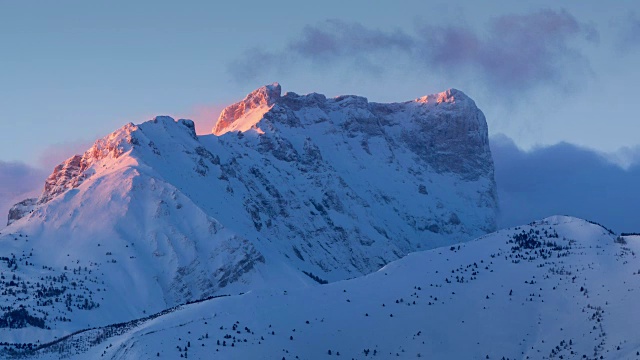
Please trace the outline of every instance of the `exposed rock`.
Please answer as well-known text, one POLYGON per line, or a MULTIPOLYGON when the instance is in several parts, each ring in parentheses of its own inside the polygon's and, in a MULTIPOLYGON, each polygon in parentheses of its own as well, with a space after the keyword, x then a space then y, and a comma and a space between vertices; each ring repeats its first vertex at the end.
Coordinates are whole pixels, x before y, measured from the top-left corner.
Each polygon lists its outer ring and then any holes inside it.
POLYGON ((7 226, 24 217, 33 211, 37 203, 38 198, 30 198, 22 201, 12 206, 10 210, 9 210, 7 226))
POLYGON ((354 271, 364 273, 372 271, 383 264, 416 249, 427 248, 465 239, 495 230, 497 205, 493 163, 489 146, 486 119, 473 101, 462 92, 455 89, 405 102, 387 104, 371 103, 364 97, 350 95, 328 98, 320 94, 299 95, 291 92, 282 95, 280 86, 276 84, 262 87, 223 111, 213 131, 224 145, 211 152, 247 153, 249 157, 232 156, 232 162, 222 162, 225 174, 233 173, 246 189, 242 202, 252 227, 263 236, 298 245, 282 247, 282 251, 293 259, 304 259, 300 265, 306 271, 335 279, 326 272, 354 271), (234 134, 254 134, 241 138, 234 134), (256 172, 255 162, 259 163, 260 172, 256 172), (289 173, 284 179, 277 174, 289 173), (269 189, 275 186, 278 194, 269 189), (287 205, 278 209, 278 203, 287 205), (272 180, 263 174, 271 174, 272 180))
POLYGON ((224 109, 220 115, 218 120, 212 132, 216 135, 221 135, 230 131, 246 131, 256 124, 254 123, 261 118, 281 96, 281 86, 277 83, 264 86, 254 91, 248 95, 243 100, 224 109))

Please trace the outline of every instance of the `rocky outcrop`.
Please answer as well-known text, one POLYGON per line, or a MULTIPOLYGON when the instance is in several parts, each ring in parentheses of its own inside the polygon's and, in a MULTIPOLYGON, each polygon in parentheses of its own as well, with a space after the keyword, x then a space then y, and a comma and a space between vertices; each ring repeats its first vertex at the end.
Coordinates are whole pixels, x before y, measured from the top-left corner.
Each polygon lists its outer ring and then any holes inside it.
POLYGON ((136 130, 136 126, 130 123, 117 131, 104 138, 99 140, 88 150, 82 155, 75 155, 64 162, 55 167, 51 175, 46 179, 43 192, 38 201, 39 204, 45 203, 60 194, 70 189, 77 188, 91 173, 86 172, 94 163, 107 157, 117 158, 127 151, 136 140, 130 133, 136 130))
POLYGON ((245 131, 250 129, 280 98, 281 94, 281 88, 279 84, 275 83, 260 88, 247 95, 243 100, 224 109, 220 115, 212 132, 216 135, 222 135, 230 131, 245 131))
POLYGON ((26 216, 33 211, 37 203, 38 198, 30 198, 22 201, 12 206, 8 214, 8 219, 7 226, 8 226, 26 216))

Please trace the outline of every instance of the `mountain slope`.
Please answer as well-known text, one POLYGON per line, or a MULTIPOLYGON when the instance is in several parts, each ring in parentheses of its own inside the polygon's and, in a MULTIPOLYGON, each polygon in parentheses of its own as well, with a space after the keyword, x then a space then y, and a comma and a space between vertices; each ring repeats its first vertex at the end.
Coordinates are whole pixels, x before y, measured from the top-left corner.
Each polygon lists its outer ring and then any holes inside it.
POLYGON ((245 155, 220 160, 227 164, 221 178, 229 181, 233 191, 240 187, 243 193, 233 195, 245 207, 256 230, 264 237, 287 240, 275 243, 301 268, 331 280, 370 272, 408 252, 472 238, 495 229, 496 199, 491 155, 486 138, 486 124, 483 114, 467 96, 456 90, 397 104, 375 104, 355 95, 328 99, 319 94, 299 95, 291 92, 281 96, 280 85, 274 84, 257 90, 242 101, 224 110, 214 130, 218 137, 205 137, 201 140, 213 154, 223 154, 225 149, 245 155), (248 129, 241 137, 228 131, 237 129, 248 129))
POLYGON ((266 358, 305 359, 338 356, 342 358, 399 358, 523 359, 636 359, 640 343, 635 331, 640 315, 634 309, 639 299, 640 271, 637 264, 637 254, 640 249, 640 236, 617 237, 602 227, 579 219, 557 216, 527 225, 497 232, 468 243, 411 254, 372 274, 355 279, 315 287, 252 291, 243 295, 219 298, 177 308, 166 314, 146 321, 81 333, 57 344, 45 347, 35 353, 39 359, 55 358, 61 354, 77 356, 71 358, 105 358, 110 359, 186 357, 196 359, 210 358, 215 355, 224 358, 266 358))
POLYGON ((350 96, 328 99, 321 95, 280 94, 279 84, 263 87, 222 112, 215 134, 196 136, 192 121, 159 117, 139 125, 129 124, 95 143, 92 148, 56 167, 45 183, 44 191, 34 206, 32 201, 15 212, 12 224, 0 233, 7 269, 0 282, 5 295, 1 300, 0 342, 44 341, 79 329, 130 320, 189 301, 219 294, 232 294, 253 289, 311 285, 317 282, 334 281, 369 273, 409 252, 467 240, 494 229, 496 213, 495 185, 484 117, 471 100, 456 89, 400 104, 370 104, 365 98, 350 96))

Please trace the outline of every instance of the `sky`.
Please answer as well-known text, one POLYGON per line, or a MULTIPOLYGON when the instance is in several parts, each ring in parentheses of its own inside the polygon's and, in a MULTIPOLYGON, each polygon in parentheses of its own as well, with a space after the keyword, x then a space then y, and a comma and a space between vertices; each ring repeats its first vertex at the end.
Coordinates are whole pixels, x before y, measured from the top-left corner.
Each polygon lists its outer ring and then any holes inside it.
MULTIPOLYGON (((259 86, 278 81, 286 91, 301 93, 318 92, 331 96, 357 94, 378 102, 404 101, 451 88, 458 88, 474 99, 487 118, 496 158, 535 162, 551 153, 579 149, 571 154, 614 166, 624 175, 632 173, 640 153, 640 124, 635 113, 637 100, 633 86, 640 83, 640 2, 620 0, 608 7, 597 1, 395 1, 363 0, 310 2, 276 1, 213 2, 125 1, 94 2, 61 0, 57 2, 0 0, 0 189, 0 208, 32 190, 27 184, 40 183, 56 164, 75 153, 82 153, 92 142, 129 122, 138 123, 162 114, 195 119, 200 133, 210 132, 221 109, 259 86), (497 151, 506 151, 515 157, 499 157, 497 151)), ((497 172, 498 183, 509 184, 504 172, 497 172)), ((498 163, 497 169, 515 169, 498 163)))

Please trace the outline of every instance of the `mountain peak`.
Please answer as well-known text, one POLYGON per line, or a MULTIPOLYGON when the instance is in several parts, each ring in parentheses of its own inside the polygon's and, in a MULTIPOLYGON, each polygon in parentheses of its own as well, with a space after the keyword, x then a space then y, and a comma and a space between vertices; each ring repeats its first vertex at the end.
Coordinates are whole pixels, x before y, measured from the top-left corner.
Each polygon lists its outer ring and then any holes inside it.
POLYGON ((255 127, 257 123, 262 117, 275 103, 281 96, 281 86, 277 83, 263 86, 255 90, 249 94, 241 101, 229 106, 222 111, 215 126, 212 131, 214 134, 219 136, 231 131, 241 131, 243 132, 255 127))
MULTIPOLYGON (((141 143, 141 137, 146 138, 140 128, 144 128, 153 133, 153 137, 159 137, 161 133, 166 137, 172 137, 183 131, 190 138, 196 139, 195 125, 192 120, 183 119, 175 120, 169 116, 158 116, 139 125, 129 123, 110 134, 96 141, 90 149, 80 155, 76 154, 57 166, 46 180, 43 192, 38 201, 39 205, 45 203, 62 193, 70 189, 76 188, 95 172, 88 170, 96 163, 106 158, 117 159, 141 143)), ((148 138, 144 145, 148 147, 148 138)))
POLYGON ((473 102, 465 93, 455 88, 451 88, 447 90, 439 93, 427 95, 416 99, 415 102, 422 103, 433 103, 437 104, 444 103, 465 103, 470 101, 473 102))

